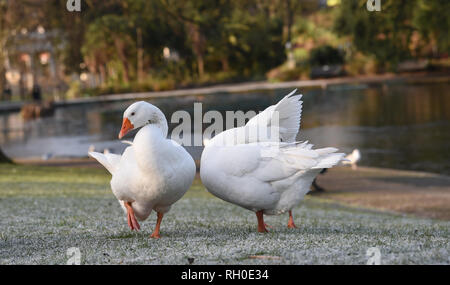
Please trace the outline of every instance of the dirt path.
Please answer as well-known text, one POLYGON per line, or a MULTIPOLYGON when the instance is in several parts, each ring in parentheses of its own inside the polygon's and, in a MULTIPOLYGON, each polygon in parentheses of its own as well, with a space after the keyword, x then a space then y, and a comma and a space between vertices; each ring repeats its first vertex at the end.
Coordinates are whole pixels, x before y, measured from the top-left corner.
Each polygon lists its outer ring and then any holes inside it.
POLYGON ((417 216, 450 220, 450 177, 422 172, 408 171, 363 167, 353 170, 349 167, 338 167, 330 170, 323 175, 319 175, 317 182, 321 187, 326 188, 324 193, 313 192, 314 196, 335 200, 357 206, 386 210, 417 215, 417 216))

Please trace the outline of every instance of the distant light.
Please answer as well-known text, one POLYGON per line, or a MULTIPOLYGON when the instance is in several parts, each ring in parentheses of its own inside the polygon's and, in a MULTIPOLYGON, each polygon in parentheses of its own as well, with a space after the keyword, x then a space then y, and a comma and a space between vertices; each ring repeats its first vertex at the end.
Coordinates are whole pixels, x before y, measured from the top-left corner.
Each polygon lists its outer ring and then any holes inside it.
POLYGON ((228 39, 229 41, 232 45, 236 45, 237 43, 237 39, 234 35, 230 35, 228 39))
POLYGON ((179 59, 179 55, 177 51, 173 49, 172 50, 168 47, 164 47, 163 50, 163 58, 168 61, 178 61, 179 59))
POLYGON ((37 28, 37 32, 40 34, 44 34, 45 32, 45 28, 41 26, 38 26, 37 28))
POLYGON ((19 71, 15 70, 11 70, 6 72, 5 76, 7 80, 10 84, 15 85, 20 81, 21 76, 19 71))
POLYGON ((24 53, 20 55, 20 60, 24 62, 29 63, 31 62, 31 58, 29 54, 24 53))
POLYGON ((171 53, 169 48, 168 47, 164 47, 163 50, 163 57, 166 59, 170 58, 171 53))
POLYGON ((44 65, 48 64, 50 57, 50 53, 48 52, 44 52, 39 55, 40 62, 43 66, 44 65))
POLYGON ((80 80, 83 81, 87 81, 88 79, 88 74, 84 72, 80 74, 80 80))
POLYGON ((25 35, 29 32, 28 31, 26 28, 22 28, 20 32, 21 32, 21 34, 25 35))
POLYGON ((290 42, 286 42, 285 47, 286 49, 290 50, 292 47, 292 43, 290 42))
POLYGON ((338 5, 342 4, 341 3, 341 0, 327 0, 327 5, 328 7, 332 7, 338 5))

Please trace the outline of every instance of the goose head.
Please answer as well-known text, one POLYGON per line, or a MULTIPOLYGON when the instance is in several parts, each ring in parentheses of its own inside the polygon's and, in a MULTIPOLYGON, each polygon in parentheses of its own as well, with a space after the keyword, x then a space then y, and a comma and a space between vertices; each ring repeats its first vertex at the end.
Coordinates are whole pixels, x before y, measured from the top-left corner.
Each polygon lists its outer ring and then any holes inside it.
POLYGON ((139 101, 134 103, 128 107, 125 111, 123 115, 123 120, 122 127, 119 134, 119 139, 122 139, 129 131, 143 127, 147 125, 152 125, 160 129, 161 129, 163 136, 166 137, 168 130, 167 120, 161 110, 155 106, 149 103, 143 101, 139 101))

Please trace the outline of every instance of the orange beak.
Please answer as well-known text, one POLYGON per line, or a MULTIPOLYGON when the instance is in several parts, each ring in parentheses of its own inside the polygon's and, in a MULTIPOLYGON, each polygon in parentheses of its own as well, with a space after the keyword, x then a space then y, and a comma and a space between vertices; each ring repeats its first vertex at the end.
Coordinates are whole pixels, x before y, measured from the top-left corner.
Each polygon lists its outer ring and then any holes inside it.
POLYGON ((124 118, 123 121, 122 127, 120 132, 118 138, 121 139, 131 130, 135 128, 134 127, 132 123, 130 122, 128 118, 124 118))

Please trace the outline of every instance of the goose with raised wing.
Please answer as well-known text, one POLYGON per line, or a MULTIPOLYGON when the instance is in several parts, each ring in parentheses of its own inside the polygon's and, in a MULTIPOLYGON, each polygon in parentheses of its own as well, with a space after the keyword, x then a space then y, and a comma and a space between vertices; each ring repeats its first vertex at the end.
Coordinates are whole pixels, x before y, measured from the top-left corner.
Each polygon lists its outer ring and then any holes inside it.
POLYGON ((155 210, 157 214, 157 222, 151 237, 160 238, 160 227, 163 215, 169 211, 172 205, 182 197, 192 184, 196 171, 196 167, 193 159, 185 149, 174 141, 167 139, 168 127, 167 121, 160 109, 149 103, 141 101, 129 106, 124 113, 122 126, 119 136, 119 140, 131 130, 140 128, 133 141, 125 143, 130 144, 121 155, 109 153, 105 154, 94 152, 88 154, 102 164, 112 175, 111 186, 113 193, 126 213, 128 224, 131 230, 140 230, 138 220, 143 221, 155 210))
POLYGON ((277 104, 269 107, 253 118, 244 126, 227 130, 210 139, 202 154, 200 174, 202 182, 210 193, 226 201, 240 206, 256 213, 259 232, 267 232, 266 226, 264 222, 264 215, 274 215, 289 212, 288 228, 296 228, 291 210, 301 202, 308 191, 314 178, 324 168, 329 168, 337 164, 343 157, 344 153, 337 153, 337 149, 330 147, 318 149, 312 149, 312 145, 307 142, 297 142, 296 137, 300 126, 302 103, 300 94, 295 95, 296 89, 286 96, 277 104))

